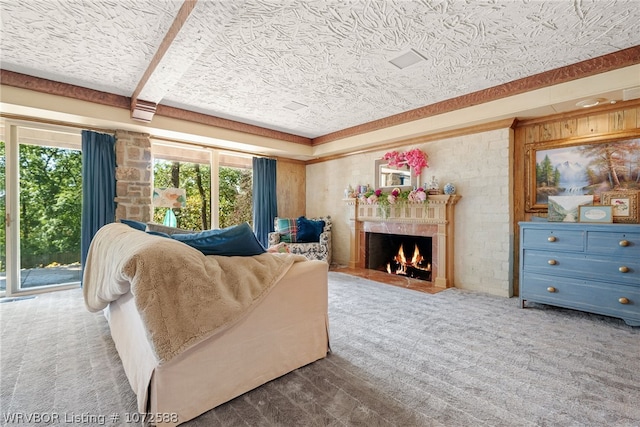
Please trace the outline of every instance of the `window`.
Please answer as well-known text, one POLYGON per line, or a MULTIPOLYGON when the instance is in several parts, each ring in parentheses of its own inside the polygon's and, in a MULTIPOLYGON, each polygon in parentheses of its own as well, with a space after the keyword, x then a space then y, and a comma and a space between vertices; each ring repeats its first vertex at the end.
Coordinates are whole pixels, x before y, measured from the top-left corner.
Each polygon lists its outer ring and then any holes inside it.
MULTIPOLYGON (((153 141, 152 149, 154 158, 154 188, 170 187, 184 189, 186 193, 186 207, 173 209, 179 228, 198 230, 204 230, 212 228, 222 228, 245 222, 252 224, 252 160, 250 156, 209 149, 196 148, 184 145, 153 141), (213 175, 211 171, 218 171, 213 175)), ((167 208, 154 207, 153 222, 163 223, 167 208)))
POLYGON ((219 182, 218 191, 218 203, 219 227, 222 228, 246 222, 253 226, 252 217, 252 162, 251 158, 245 157, 240 157, 228 154, 221 154, 219 157, 218 168, 218 178, 219 182))
MULTIPOLYGON (((211 193, 211 164, 202 163, 174 161, 155 158, 154 163, 154 188, 178 188, 186 190, 186 206, 182 208, 173 208, 178 227, 193 230, 206 230, 210 228, 211 211, 210 207, 211 193)), ((153 221, 162 224, 167 208, 157 206, 154 210, 153 221)))

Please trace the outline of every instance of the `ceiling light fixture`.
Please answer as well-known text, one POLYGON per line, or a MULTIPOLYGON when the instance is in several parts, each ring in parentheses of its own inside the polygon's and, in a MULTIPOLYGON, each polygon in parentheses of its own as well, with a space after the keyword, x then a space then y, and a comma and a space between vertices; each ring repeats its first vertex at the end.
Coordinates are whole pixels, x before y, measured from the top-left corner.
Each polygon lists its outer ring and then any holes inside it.
POLYGON ((284 108, 288 109, 292 111, 296 111, 308 107, 307 105, 293 101, 291 101, 291 102, 285 105, 284 104, 284 108))
POLYGON ((577 101, 576 106, 584 108, 593 107, 603 103, 607 101, 607 99, 603 98, 590 98, 578 102, 577 101))
POLYGON ((406 68, 421 61, 426 60, 426 58, 419 53, 413 49, 409 49, 406 53, 400 55, 388 61, 398 68, 402 69, 406 68))

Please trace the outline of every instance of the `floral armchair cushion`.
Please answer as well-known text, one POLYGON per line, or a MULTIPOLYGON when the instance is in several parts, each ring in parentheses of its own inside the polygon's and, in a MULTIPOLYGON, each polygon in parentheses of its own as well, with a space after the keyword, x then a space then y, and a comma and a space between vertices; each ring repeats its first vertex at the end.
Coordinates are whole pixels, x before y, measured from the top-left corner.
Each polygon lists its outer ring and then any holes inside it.
MULTIPOLYGON (((322 260, 330 264, 331 262, 331 218, 327 215, 326 217, 310 218, 301 217, 296 219, 292 218, 280 218, 276 217, 274 221, 274 232, 269 233, 269 246, 271 247, 279 244, 285 241, 289 252, 303 255, 309 259, 322 260), (300 243, 301 242, 291 242, 291 226, 293 222, 297 225, 299 218, 309 221, 324 221, 324 225, 318 237, 317 241, 300 243), (284 228, 279 228, 280 224, 284 228)), ((297 228, 295 231, 297 240, 297 228)))

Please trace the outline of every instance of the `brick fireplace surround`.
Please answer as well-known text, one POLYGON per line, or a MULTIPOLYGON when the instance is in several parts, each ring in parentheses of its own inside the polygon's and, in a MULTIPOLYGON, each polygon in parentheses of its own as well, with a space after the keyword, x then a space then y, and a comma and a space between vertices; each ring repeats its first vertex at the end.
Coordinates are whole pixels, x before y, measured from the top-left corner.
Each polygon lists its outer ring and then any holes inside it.
POLYGON ((372 232, 377 233, 432 237, 432 282, 435 287, 446 288, 454 286, 454 270, 453 266, 454 252, 454 206, 461 197, 456 195, 430 195, 426 203, 408 203, 390 207, 387 213, 375 204, 368 204, 357 199, 345 199, 349 211, 350 233, 350 268, 365 268, 366 234, 372 232))

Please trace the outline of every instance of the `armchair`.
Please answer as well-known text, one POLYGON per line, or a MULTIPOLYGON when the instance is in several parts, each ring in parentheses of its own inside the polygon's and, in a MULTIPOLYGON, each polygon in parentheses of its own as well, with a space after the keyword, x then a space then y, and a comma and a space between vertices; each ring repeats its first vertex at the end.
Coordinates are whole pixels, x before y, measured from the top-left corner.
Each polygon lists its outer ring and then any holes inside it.
POLYGON ((331 239, 331 227, 332 225, 330 216, 325 217, 311 218, 307 219, 303 217, 297 218, 282 218, 276 217, 274 220, 274 227, 275 231, 268 234, 268 240, 269 246, 275 246, 282 242, 286 243, 288 248, 291 253, 300 254, 312 260, 321 260, 330 264, 332 252, 331 239), (311 242, 306 238, 309 235, 300 235, 304 241, 299 241, 298 226, 311 222, 317 225, 316 221, 324 221, 324 224, 316 238, 315 233, 311 242))

